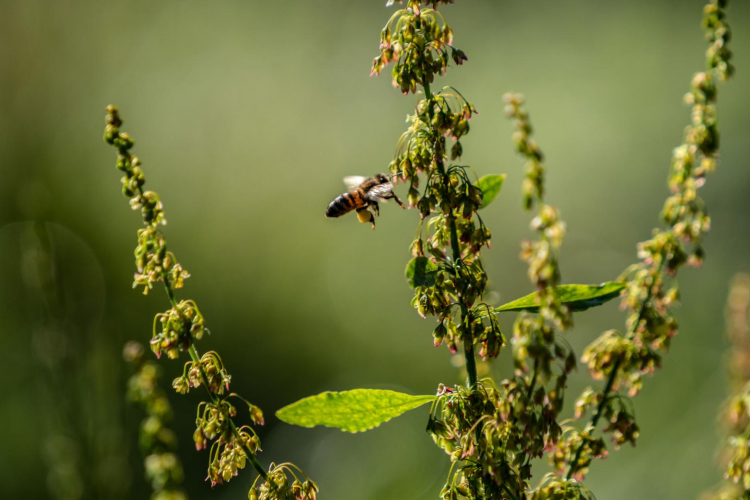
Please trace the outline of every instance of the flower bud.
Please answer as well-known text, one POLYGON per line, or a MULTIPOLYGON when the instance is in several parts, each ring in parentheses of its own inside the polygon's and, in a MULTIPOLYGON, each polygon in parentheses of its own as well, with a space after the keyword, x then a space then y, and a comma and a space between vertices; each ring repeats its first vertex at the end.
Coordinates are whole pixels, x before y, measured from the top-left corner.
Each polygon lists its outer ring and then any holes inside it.
POLYGON ((442 321, 441 321, 437 328, 433 331, 434 345, 436 348, 442 344, 447 332, 447 330, 442 321))
POLYGON ((200 427, 196 429, 193 435, 193 439, 196 446, 196 450, 200 451, 206 447, 207 441, 205 436, 202 431, 200 427))

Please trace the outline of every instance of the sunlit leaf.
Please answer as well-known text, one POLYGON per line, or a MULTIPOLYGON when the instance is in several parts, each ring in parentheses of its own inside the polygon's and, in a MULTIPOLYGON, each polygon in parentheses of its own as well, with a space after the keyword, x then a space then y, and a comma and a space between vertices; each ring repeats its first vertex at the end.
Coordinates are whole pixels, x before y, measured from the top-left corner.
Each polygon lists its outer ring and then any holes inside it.
MULTIPOLYGON (((601 305, 617 297, 626 286, 625 284, 617 282, 607 282, 600 285, 578 285, 574 284, 566 285, 560 285, 555 288, 559 300, 564 304, 569 306, 572 311, 582 311, 592 307, 601 305)), ((537 293, 535 292, 526 296, 513 301, 495 309, 496 312, 515 311, 519 311, 523 310, 533 312, 537 312, 540 306, 536 301, 537 297, 537 293)))
POLYGON ((406 267, 405 274, 410 287, 414 288, 420 286, 425 286, 430 287, 434 285, 436 273, 439 267, 426 257, 416 257, 411 260, 406 267))
POLYGON ((279 419, 287 423, 304 427, 322 426, 339 428, 344 431, 354 433, 369 430, 408 411, 433 401, 436 396, 426 395, 410 395, 388 390, 364 389, 357 389, 343 392, 326 392, 305 398, 280 409, 276 414, 279 419))
POLYGON ((486 208, 495 198, 499 193, 506 176, 504 173, 499 175, 487 175, 480 178, 477 185, 482 191, 482 205, 478 208, 481 209, 486 208))

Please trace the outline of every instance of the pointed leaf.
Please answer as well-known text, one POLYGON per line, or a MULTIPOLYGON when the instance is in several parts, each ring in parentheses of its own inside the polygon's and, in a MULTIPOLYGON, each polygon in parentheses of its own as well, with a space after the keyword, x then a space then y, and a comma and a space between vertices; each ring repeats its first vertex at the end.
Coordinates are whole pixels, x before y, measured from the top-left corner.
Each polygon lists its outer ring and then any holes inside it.
POLYGON ((405 274, 411 288, 415 288, 419 286, 426 286, 430 287, 434 285, 436 273, 439 267, 426 257, 416 257, 411 260, 406 267, 405 274))
MULTIPOLYGON (((572 311, 582 311, 592 307, 601 305, 619 296, 621 291, 627 286, 623 283, 613 282, 607 282, 600 285, 560 285, 555 288, 559 300, 564 304, 569 306, 572 311)), ((540 306, 536 301, 537 293, 535 292, 494 309, 496 312, 515 311, 519 311, 524 310, 532 312, 537 312, 540 306)))
POLYGON ((424 395, 415 396, 388 390, 361 389, 339 392, 326 392, 305 398, 280 409, 276 414, 279 419, 287 423, 310 428, 319 425, 338 428, 344 431, 354 433, 371 429, 391 419, 434 400, 436 396, 424 395))
POLYGON ((499 175, 487 175, 480 178, 477 185, 482 191, 482 205, 478 208, 481 209, 486 208, 495 198, 499 193, 506 176, 504 173, 499 175))

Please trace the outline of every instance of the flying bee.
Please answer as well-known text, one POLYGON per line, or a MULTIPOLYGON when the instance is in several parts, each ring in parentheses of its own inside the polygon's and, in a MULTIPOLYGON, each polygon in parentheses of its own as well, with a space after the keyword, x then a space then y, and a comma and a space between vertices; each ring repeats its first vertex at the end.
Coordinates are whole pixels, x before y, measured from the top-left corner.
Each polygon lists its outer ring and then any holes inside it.
POLYGON ((337 218, 351 211, 356 210, 359 221, 363 223, 370 223, 375 230, 375 216, 379 216, 379 202, 393 199, 403 208, 407 208, 394 192, 394 186, 387 175, 382 173, 370 178, 358 176, 351 176, 343 179, 349 190, 339 196, 330 203, 325 214, 327 218, 337 218), (372 208, 372 212, 368 209, 372 208))

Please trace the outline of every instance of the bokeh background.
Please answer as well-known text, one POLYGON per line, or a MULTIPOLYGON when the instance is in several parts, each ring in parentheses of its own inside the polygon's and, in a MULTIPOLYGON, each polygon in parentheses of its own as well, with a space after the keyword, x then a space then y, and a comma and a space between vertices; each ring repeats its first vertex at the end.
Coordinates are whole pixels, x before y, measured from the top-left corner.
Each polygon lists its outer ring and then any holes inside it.
MULTIPOLYGON (((124 403, 124 382, 130 370, 120 359, 126 340, 149 340, 152 316, 168 306, 160 290, 146 297, 131 289, 135 233, 141 222, 122 196, 112 149, 101 141, 105 105, 118 104, 144 164, 148 187, 159 192, 166 205, 168 242, 192 275, 181 295, 198 301, 213 334, 198 347, 218 350, 235 379, 233 388, 266 410, 261 462, 293 460, 318 481, 326 499, 435 499, 447 473, 448 460, 424 432, 427 410, 423 408, 366 434, 351 435, 328 429, 295 429, 276 420, 273 411, 300 398, 320 391, 367 387, 431 394, 439 382, 455 383, 459 374, 447 349, 431 347, 432 324, 417 317, 403 273, 419 214, 385 204, 375 233, 352 217, 326 221, 323 209, 342 189, 342 176, 384 171, 415 99, 392 90, 388 76, 368 77, 382 27, 391 14, 382 1, 193 1, 3 0, 0 4, 0 335, 0 495, 4 498, 147 498, 136 441, 140 412, 124 403)), ((464 143, 465 161, 480 173, 508 173, 502 195, 483 214, 495 237, 484 261, 500 300, 510 300, 530 292, 525 266, 518 260, 519 241, 528 235, 529 215, 520 209, 521 162, 514 153, 501 97, 509 89, 526 94, 538 141, 547 155, 549 201, 559 207, 570 228, 561 263, 565 282, 596 283, 614 278, 635 259, 635 243, 648 237, 664 200, 671 149, 679 143, 689 115, 681 100, 693 73, 703 68, 702 0, 603 2, 588 0, 485 1, 462 2, 443 9, 470 61, 439 81, 457 86, 481 111, 464 143)), ((750 170, 747 165, 750 154, 750 4, 736 0, 730 10, 737 76, 721 90, 722 164, 703 190, 713 218, 704 268, 682 273, 681 331, 662 369, 635 401, 642 440, 595 464, 587 483, 601 499, 691 498, 721 479, 713 458, 718 439, 716 412, 725 395, 723 312, 728 283, 734 272, 750 270, 750 170)), ((243 498, 254 475, 251 471, 212 492, 204 481, 207 452, 195 453, 190 439, 198 393, 172 398, 191 498, 243 498)), ((566 335, 578 352, 603 330, 623 327, 624 316, 613 303, 576 318, 576 328, 566 335)), ((590 380, 582 368, 570 383, 570 400, 590 380)), ((161 360, 167 382, 179 373, 181 363, 161 360)), ((507 354, 491 367, 497 377, 510 373, 507 354)), ((513 317, 502 317, 509 332, 513 317)))

